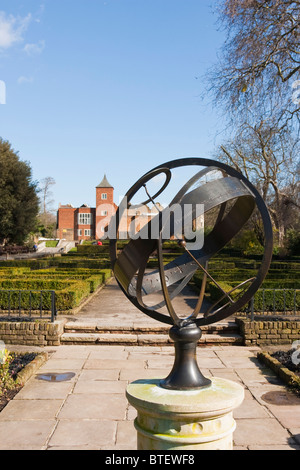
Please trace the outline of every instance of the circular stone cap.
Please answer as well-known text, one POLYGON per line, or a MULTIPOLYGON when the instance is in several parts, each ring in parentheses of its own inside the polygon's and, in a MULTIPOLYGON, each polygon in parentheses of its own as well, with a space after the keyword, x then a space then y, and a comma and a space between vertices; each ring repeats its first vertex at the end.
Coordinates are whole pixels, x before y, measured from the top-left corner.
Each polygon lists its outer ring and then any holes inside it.
POLYGON ((207 417, 228 413, 241 404, 244 398, 244 389, 241 385, 226 379, 211 377, 212 384, 208 387, 196 390, 185 391, 175 390, 169 390, 165 389, 160 386, 161 379, 141 379, 133 382, 128 385, 126 393, 128 401, 138 410, 148 410, 153 412, 162 413, 196 414, 207 417))

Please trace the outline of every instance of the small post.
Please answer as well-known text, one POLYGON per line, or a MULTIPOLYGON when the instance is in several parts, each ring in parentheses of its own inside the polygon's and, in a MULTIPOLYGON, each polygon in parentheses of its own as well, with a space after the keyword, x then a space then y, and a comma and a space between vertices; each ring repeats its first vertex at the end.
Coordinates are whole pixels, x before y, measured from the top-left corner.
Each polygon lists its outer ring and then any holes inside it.
POLYGON ((43 306, 42 305, 43 299, 42 294, 43 296, 42 292, 43 292, 41 289, 40 294, 40 317, 42 317, 42 310, 43 306))
POLYGON ((8 293, 9 293, 8 298, 8 308, 9 316, 10 318, 11 308, 11 290, 9 290, 8 293))
POLYGON ((31 319, 32 309, 32 293, 30 289, 29 294, 29 316, 31 319))
POLYGON ((251 300, 251 321, 254 321, 254 297, 252 297, 251 300))
POLYGON ((55 293, 55 292, 56 291, 51 291, 51 322, 53 322, 55 321, 56 311, 55 293))

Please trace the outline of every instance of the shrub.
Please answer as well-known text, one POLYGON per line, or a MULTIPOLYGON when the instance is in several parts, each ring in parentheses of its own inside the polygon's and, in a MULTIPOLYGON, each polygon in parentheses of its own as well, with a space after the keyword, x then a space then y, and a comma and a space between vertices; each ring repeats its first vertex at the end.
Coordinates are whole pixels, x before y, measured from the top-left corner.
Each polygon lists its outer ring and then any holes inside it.
POLYGON ((296 311, 300 309, 300 290, 290 289, 279 290, 269 289, 259 289, 254 297, 254 311, 277 311, 282 312, 287 311, 291 311, 295 309, 296 311))
POLYGON ((81 255, 88 255, 104 253, 109 253, 109 249, 108 245, 78 245, 77 248, 77 253, 81 255))
POLYGON ((299 231, 295 230, 288 230, 287 235, 287 248, 290 255, 299 255, 300 253, 300 235, 299 231))
MULTIPOLYGON (((276 311, 280 312, 298 310, 300 309, 300 289, 296 289, 292 288, 288 289, 277 289, 261 288, 254 294, 254 311, 276 311)), ((222 298, 223 295, 222 291, 211 281, 208 283, 210 295, 210 299, 213 303, 222 298)), ((223 290, 228 293, 233 289, 233 285, 220 281, 218 283, 223 290)), ((234 290, 230 295, 234 300, 241 294, 242 288, 234 290)), ((227 298, 220 300, 220 305, 227 303, 227 298)), ((244 311, 249 307, 246 305, 243 309, 244 311)))
MULTIPOLYGON (((208 284, 210 294, 211 302, 215 302, 223 297, 224 295, 217 285, 211 281, 208 284)), ((218 283, 221 288, 224 292, 229 293, 235 287, 223 281, 218 282, 218 283)), ((230 295, 230 297, 234 300, 238 297, 241 291, 241 289, 235 289, 230 295)), ((228 299, 226 295, 220 302, 220 304, 224 304, 228 302, 228 299)))
POLYGON ((81 282, 77 280, 67 280, 69 281, 50 279, 6 279, 4 280, 0 280, 0 288, 3 289, 29 290, 58 290, 63 289, 71 284, 81 282))
POLYGON ((0 350, 0 394, 2 394, 7 390, 11 389, 14 385, 14 381, 10 372, 10 366, 13 359, 13 356, 9 353, 7 349, 4 349, 0 350))
POLYGON ((51 292, 44 290, 42 294, 41 291, 0 291, 0 309, 5 311, 12 310, 16 310, 20 309, 25 311, 30 310, 38 310, 41 308, 44 310, 51 310, 51 292))
POLYGON ((87 270, 57 271, 49 269, 37 272, 29 273, 28 276, 11 277, 0 280, 0 309, 5 310, 19 310, 39 310, 42 304, 43 310, 50 310, 51 306, 51 290, 54 290, 56 295, 56 306, 58 311, 71 309, 78 306, 81 301, 91 293, 95 292, 97 288, 108 280, 111 276, 111 269, 105 269, 95 273, 95 270, 87 270))

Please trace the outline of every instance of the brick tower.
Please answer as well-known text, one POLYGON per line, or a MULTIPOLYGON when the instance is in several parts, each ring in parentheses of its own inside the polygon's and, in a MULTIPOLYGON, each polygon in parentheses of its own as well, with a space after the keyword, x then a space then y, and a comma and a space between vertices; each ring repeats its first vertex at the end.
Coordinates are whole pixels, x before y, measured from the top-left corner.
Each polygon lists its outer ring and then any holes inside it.
POLYGON ((104 229, 108 224, 112 216, 115 212, 115 205, 113 199, 113 195, 114 189, 112 185, 108 181, 105 174, 102 180, 99 185, 96 186, 96 224, 95 229, 96 235, 96 239, 102 238, 105 232, 104 229))

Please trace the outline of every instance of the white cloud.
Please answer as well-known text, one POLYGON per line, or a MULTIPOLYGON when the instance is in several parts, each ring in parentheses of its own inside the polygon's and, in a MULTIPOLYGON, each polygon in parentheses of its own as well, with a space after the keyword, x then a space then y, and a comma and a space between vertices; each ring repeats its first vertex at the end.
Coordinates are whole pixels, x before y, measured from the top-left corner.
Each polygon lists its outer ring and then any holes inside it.
POLYGON ((33 81, 33 77, 20 76, 17 81, 19 85, 20 84, 27 83, 32 83, 33 81))
POLYGON ((31 20, 31 14, 28 14, 25 18, 17 17, 10 15, 6 15, 6 13, 0 10, 0 49, 6 49, 10 48, 14 44, 23 40, 23 34, 26 30, 31 20))
POLYGON ((42 40, 35 44, 29 44, 29 43, 24 46, 24 51, 30 56, 41 54, 45 46, 45 42, 46 41, 42 40))

